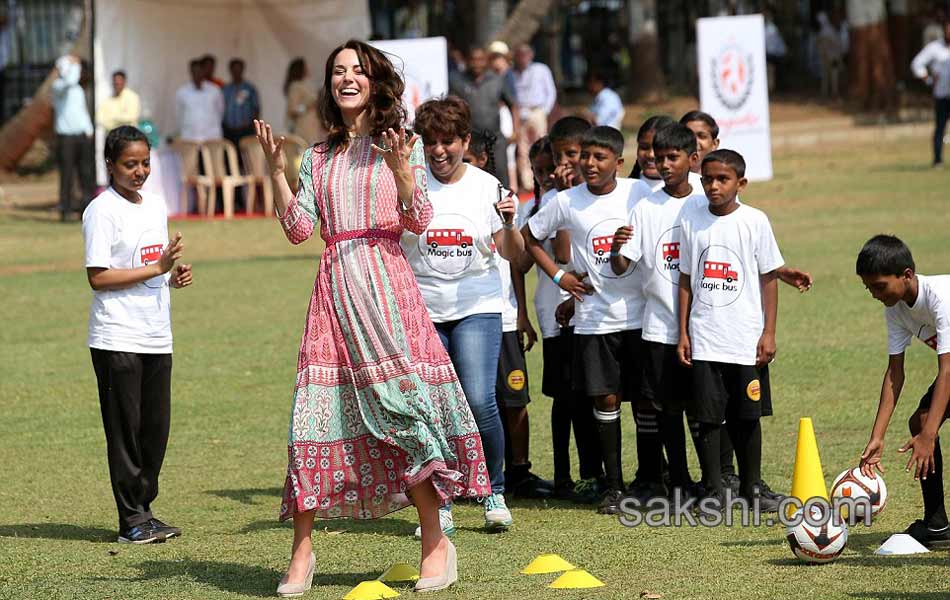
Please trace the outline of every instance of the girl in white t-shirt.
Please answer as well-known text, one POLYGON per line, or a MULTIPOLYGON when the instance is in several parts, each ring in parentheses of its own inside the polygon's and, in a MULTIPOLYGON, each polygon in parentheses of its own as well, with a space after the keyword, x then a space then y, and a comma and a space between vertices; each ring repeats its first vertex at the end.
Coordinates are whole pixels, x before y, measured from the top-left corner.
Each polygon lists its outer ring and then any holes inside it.
MULTIPOLYGON (((503 197, 501 185, 495 177, 462 161, 471 135, 471 112, 464 100, 450 96, 424 103, 417 109, 415 127, 422 137, 428 169, 428 195, 435 215, 426 230, 418 235, 408 231, 403 234, 401 244, 417 280, 429 313, 442 342, 450 356, 475 419, 483 444, 492 492, 484 501, 486 529, 501 529, 509 527, 513 520, 504 500, 504 434, 495 395, 495 386, 502 334, 502 293, 495 253, 508 260, 518 257, 524 249, 522 237, 515 227, 515 204, 511 196, 503 197)), ((447 508, 440 514, 444 532, 454 530, 447 508)))
POLYGON ((168 439, 170 408, 170 381, 172 358, 169 287, 186 287, 192 283, 191 265, 176 263, 184 251, 180 232, 169 244, 165 199, 140 191, 150 172, 150 148, 145 134, 132 126, 122 126, 110 131, 105 143, 105 161, 110 177, 110 187, 92 201, 83 214, 86 272, 93 294, 89 317, 88 343, 98 383, 101 412, 105 431, 111 483, 119 517, 119 543, 147 544, 180 535, 181 531, 156 519, 150 508, 158 493, 158 479, 168 439))

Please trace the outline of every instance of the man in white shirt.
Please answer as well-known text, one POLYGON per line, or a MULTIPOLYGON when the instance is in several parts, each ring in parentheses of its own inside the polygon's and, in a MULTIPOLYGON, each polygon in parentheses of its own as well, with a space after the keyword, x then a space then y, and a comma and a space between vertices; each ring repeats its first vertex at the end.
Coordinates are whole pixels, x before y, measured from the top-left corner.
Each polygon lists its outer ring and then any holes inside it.
POLYGON ((224 100, 220 89, 206 79, 206 72, 200 60, 193 60, 190 64, 191 82, 178 89, 176 96, 176 106, 179 125, 179 137, 183 140, 199 142, 223 138, 222 123, 224 111, 224 100))
POLYGON ((93 159, 94 153, 93 142, 93 124, 87 107, 85 92, 82 85, 85 81, 83 64, 77 56, 69 55, 58 58, 56 64, 58 76, 52 83, 52 100, 54 111, 54 127, 58 143, 58 164, 60 175, 60 204, 61 220, 66 221, 69 217, 73 205, 72 192, 75 178, 78 177, 82 194, 80 214, 95 195, 96 185, 93 159))
POLYGON ((518 138, 517 157, 519 184, 522 189, 533 190, 533 176, 528 156, 528 151, 534 142, 547 133, 548 116, 553 109, 557 99, 557 91, 550 68, 542 63, 534 62, 534 52, 528 44, 522 44, 515 49, 514 68, 509 72, 512 78, 520 112, 520 134, 518 138))
POLYGON ((933 140, 934 168, 942 168, 942 152, 944 132, 950 113, 950 18, 945 18, 943 25, 943 37, 928 44, 913 58, 911 65, 911 69, 917 77, 932 85, 935 104, 935 128, 933 140))

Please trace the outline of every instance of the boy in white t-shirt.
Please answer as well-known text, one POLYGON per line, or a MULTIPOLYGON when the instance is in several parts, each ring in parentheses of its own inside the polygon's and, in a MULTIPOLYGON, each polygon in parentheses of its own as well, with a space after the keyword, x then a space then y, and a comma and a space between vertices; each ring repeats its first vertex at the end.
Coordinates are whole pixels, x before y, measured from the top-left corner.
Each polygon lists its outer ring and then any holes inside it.
POLYGON ((918 274, 909 248, 898 238, 887 235, 877 235, 869 240, 860 251, 856 263, 856 272, 873 297, 884 304, 888 343, 888 366, 884 376, 878 408, 870 439, 861 456, 860 468, 867 477, 875 477, 875 470, 882 472, 881 461, 884 437, 904 384, 904 352, 915 336, 937 352, 938 374, 908 421, 912 438, 897 451, 911 454, 906 470, 914 469, 914 478, 920 482, 924 506, 924 516, 910 525, 905 532, 927 547, 950 547, 950 526, 945 507, 943 480, 943 464, 938 429, 950 416, 947 405, 950 398, 950 275, 923 276, 918 274))
POLYGON ((745 187, 745 163, 740 154, 730 150, 717 150, 707 155, 702 163, 703 183, 708 202, 684 209, 680 222, 681 229, 679 295, 680 310, 678 355, 681 362, 693 370, 693 403, 686 409, 699 424, 697 444, 706 494, 722 506, 723 495, 719 455, 721 431, 724 421, 734 445, 739 467, 740 494, 762 511, 776 511, 779 503, 773 496, 761 494, 761 417, 772 414, 770 395, 762 393, 761 369, 774 358, 777 309, 777 270, 784 263, 767 217, 763 212, 737 201, 737 196, 745 187))
MULTIPOLYGON (((678 287, 681 243, 679 222, 682 212, 692 206, 705 206, 707 202, 703 189, 692 186, 689 177, 691 164, 697 159, 697 145, 695 135, 684 125, 672 124, 658 130, 653 139, 653 151, 656 167, 666 183, 665 187, 653 192, 635 205, 626 225, 616 231, 611 252, 611 265, 614 273, 624 273, 636 262, 643 281, 645 304, 642 333, 642 398, 652 406, 644 411, 656 417, 669 465, 670 485, 684 496, 692 493, 692 481, 688 470, 683 415, 691 393, 691 372, 679 362, 676 351, 679 338, 678 307, 678 287)), ((649 497, 638 496, 640 502, 648 501, 649 497)))
POLYGON ((615 129, 601 125, 590 130, 582 138, 580 163, 586 183, 561 192, 530 219, 526 239, 526 247, 539 267, 561 287, 572 294, 576 300, 573 373, 575 387, 592 398, 606 474, 606 491, 598 511, 607 514, 617 514, 623 495, 623 479, 621 462, 620 399, 636 401, 639 388, 639 351, 643 304, 641 284, 634 268, 618 276, 610 269, 609 254, 614 232, 623 223, 639 196, 633 193, 635 180, 616 178, 617 168, 622 165, 623 135, 615 129), (543 248, 542 242, 562 228, 570 232, 575 272, 569 273, 559 268, 543 248))

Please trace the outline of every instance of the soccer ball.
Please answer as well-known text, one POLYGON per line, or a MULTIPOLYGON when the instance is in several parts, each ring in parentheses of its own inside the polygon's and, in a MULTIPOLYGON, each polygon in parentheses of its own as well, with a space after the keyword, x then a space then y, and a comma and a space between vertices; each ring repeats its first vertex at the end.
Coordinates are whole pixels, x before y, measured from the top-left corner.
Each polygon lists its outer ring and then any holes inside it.
MULTIPOLYGON (((867 477, 862 474, 859 467, 855 467, 840 474, 834 481, 832 487, 832 498, 869 498, 871 506, 871 517, 875 516, 883 510, 887 499, 887 491, 885 483, 880 474, 876 474, 876 478, 872 479, 867 477)), ((857 504, 854 509, 858 518, 864 518, 864 504, 857 504)), ((846 513, 847 508, 842 511, 846 513)), ((847 518, 847 514, 842 515, 847 518)))
MULTIPOLYGON (((836 559, 843 551, 847 542, 848 532, 844 522, 836 523, 829 518, 824 524, 816 527, 810 524, 804 519, 796 526, 787 526, 786 536, 793 554, 802 561, 808 563, 827 563, 836 559)), ((807 508, 811 510, 812 518, 816 521, 831 511, 830 507, 819 505, 812 505, 807 508)), ((793 518, 797 518, 801 514, 801 508, 793 514, 793 518)))

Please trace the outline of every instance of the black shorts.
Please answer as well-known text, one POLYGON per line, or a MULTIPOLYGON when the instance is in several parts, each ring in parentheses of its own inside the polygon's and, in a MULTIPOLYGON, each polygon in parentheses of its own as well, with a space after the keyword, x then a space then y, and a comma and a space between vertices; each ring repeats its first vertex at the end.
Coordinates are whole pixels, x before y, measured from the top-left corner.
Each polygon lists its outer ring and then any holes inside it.
POLYGON ((642 373, 641 390, 644 398, 650 401, 656 410, 676 414, 684 410, 690 404, 692 371, 679 362, 676 345, 643 340, 642 345, 642 373))
POLYGON ((552 398, 572 393, 572 384, 573 346, 574 340, 573 327, 561 328, 560 335, 542 339, 543 364, 542 385, 542 394, 552 398))
POLYGON ((503 332, 496 383, 496 400, 500 406, 518 408, 526 406, 530 401, 526 363, 524 353, 521 348, 517 330, 508 332, 503 332))
POLYGON ((729 419, 752 420, 772 414, 771 398, 767 368, 762 369, 752 366, 693 360, 692 377, 693 390, 691 406, 687 406, 687 415, 701 423, 720 424, 729 419))
POLYGON ((574 389, 590 397, 614 394, 620 394, 622 401, 639 403, 641 396, 640 392, 641 366, 641 329, 611 333, 587 335, 575 334, 573 349, 573 379, 574 389))
MULTIPOLYGON (((931 405, 936 382, 935 380, 929 387, 921 399, 918 406, 918 411, 925 411, 929 412, 931 405)), ((944 417, 945 420, 950 419, 950 405, 948 405, 944 417)))

